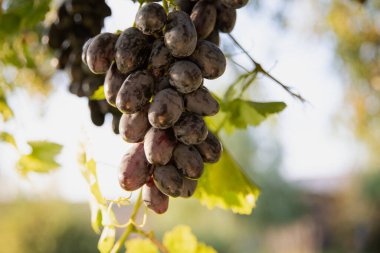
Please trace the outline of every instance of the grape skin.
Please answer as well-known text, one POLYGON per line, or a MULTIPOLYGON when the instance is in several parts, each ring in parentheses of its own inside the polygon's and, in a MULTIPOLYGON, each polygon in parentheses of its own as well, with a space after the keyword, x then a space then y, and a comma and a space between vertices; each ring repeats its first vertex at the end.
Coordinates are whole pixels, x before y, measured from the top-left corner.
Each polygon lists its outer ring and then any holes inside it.
POLYGON ((197 32, 198 38, 199 39, 204 39, 208 37, 214 29, 217 17, 217 11, 215 5, 204 0, 199 0, 195 5, 192 10, 191 16, 190 17, 193 22, 197 32))
POLYGON ((119 110, 124 113, 130 114, 135 113, 143 109, 143 108, 149 101, 152 95, 153 88, 154 84, 154 81, 151 75, 146 71, 136 71, 128 76, 128 77, 124 82, 119 91, 116 100, 116 105, 119 110))
POLYGON ((169 71, 169 81, 172 86, 176 88, 177 91, 184 94, 194 91, 199 88, 202 84, 203 80, 202 73, 199 67, 195 64, 189 61, 183 60, 178 61, 172 65, 169 71))
POLYGON ((180 173, 178 172, 177 168, 172 165, 167 165, 163 166, 158 166, 154 168, 153 176, 155 185, 156 185, 159 190, 163 193, 172 197, 178 197, 181 195, 183 184, 183 180, 184 180, 180 173))
POLYGON ((224 33, 230 33, 233 29, 235 25, 236 21, 237 13, 235 9, 227 7, 223 4, 219 4, 217 8, 217 13, 218 13, 216 22, 216 26, 218 30, 224 33))
POLYGON ((199 144, 207 138, 208 130, 202 117, 192 113, 183 113, 181 117, 173 127, 174 133, 177 139, 181 142, 187 145, 199 144))
POLYGON ((147 115, 148 115, 148 110, 149 106, 146 106, 144 110, 137 112, 133 114, 123 114, 120 121, 119 127, 119 131, 121 135, 122 138, 127 142, 131 143, 135 143, 143 141, 145 135, 150 128, 150 126, 147 115))
POLYGON ((223 4, 228 7, 235 9, 238 9, 244 6, 248 3, 248 0, 220 0, 222 4, 223 4))
POLYGON ((147 159, 150 164, 159 165, 166 165, 170 161, 172 157, 173 151, 176 145, 176 141, 171 131, 167 130, 162 130, 152 127, 146 134, 144 140, 144 149, 147 159))
POLYGON ((140 30, 145 34, 151 35, 160 31, 164 26, 166 22, 167 17, 164 8, 160 5, 156 3, 146 3, 137 13, 135 19, 136 27, 140 30))
POLYGON ((151 180, 145 184, 142 189, 142 197, 145 204, 148 208, 159 214, 165 213, 167 211, 169 203, 169 197, 161 192, 154 183, 153 180, 151 180))
POLYGON ((189 111, 197 114, 203 116, 212 116, 217 114, 219 110, 219 104, 218 102, 205 87, 202 87, 197 90, 184 96, 185 106, 185 108, 189 111))
POLYGON ((208 135, 204 142, 201 143, 195 146, 202 157, 204 162, 207 163, 216 163, 220 158, 223 151, 222 145, 216 136, 210 132, 208 132, 208 135))
POLYGON ((169 88, 170 89, 165 89, 156 94, 149 109, 148 116, 149 121, 152 126, 162 129, 166 129, 172 126, 177 122, 181 115, 184 109, 184 105, 182 97, 174 90, 169 88))
POLYGON ((174 150, 173 153, 173 160, 175 165, 180 172, 186 177, 192 179, 199 179, 201 176, 203 172, 204 168, 203 161, 201 156, 195 147, 182 144, 178 144, 174 150))
POLYGON ((121 87, 128 75, 121 73, 117 68, 116 64, 114 63, 113 63, 107 73, 105 77, 104 84, 104 91, 105 97, 108 103, 113 106, 116 106, 116 98, 119 91, 121 87))
POLYGON ((148 65, 151 72, 154 77, 157 78, 163 76, 175 59, 174 58, 171 54, 169 50, 165 45, 164 41, 161 39, 157 39, 153 44, 152 50, 149 59, 149 63, 148 65))
POLYGON ((86 54, 86 61, 90 70, 96 74, 102 74, 106 73, 110 66, 113 60, 115 55, 115 51, 114 49, 116 41, 118 37, 117 35, 110 33, 103 33, 94 37, 87 49, 86 54))
POLYGON ((145 156, 144 149, 144 143, 137 143, 139 144, 134 144, 128 152, 128 153, 123 156, 120 166, 119 171, 119 181, 120 185, 124 190, 129 191, 133 191, 138 189, 144 185, 149 179, 152 173, 152 169, 145 156))
POLYGON ((147 55, 149 55, 149 50, 150 48, 147 36, 145 35, 139 30, 136 28, 132 27, 127 29, 120 34, 119 38, 116 43, 115 48, 116 49, 115 60, 118 68, 120 72, 127 74, 143 66, 146 62, 147 55))
POLYGON ((202 72, 204 78, 211 79, 215 79, 221 76, 224 72, 226 68, 226 59, 222 51, 214 44, 210 42, 205 40, 198 41, 197 47, 194 52, 189 58, 198 65, 202 72))
POLYGON ((181 193, 180 196, 184 198, 188 198, 192 196, 194 193, 198 184, 198 182, 199 181, 186 178, 183 178, 183 184, 181 189, 181 193))
POLYGON ((188 14, 182 11, 174 11, 169 13, 166 26, 164 35, 164 39, 166 47, 170 50, 171 54, 176 57, 186 57, 191 55, 195 49, 197 42, 197 33, 195 28, 188 14))

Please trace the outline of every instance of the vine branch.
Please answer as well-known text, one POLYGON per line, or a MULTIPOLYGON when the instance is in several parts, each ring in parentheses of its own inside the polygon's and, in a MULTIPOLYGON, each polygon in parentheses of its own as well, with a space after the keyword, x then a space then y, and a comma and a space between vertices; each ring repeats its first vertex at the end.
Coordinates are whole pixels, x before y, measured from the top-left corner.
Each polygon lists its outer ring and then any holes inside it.
POLYGON ((241 44, 236 40, 232 34, 228 33, 229 38, 233 41, 236 46, 240 48, 243 52, 251 61, 254 64, 255 68, 254 70, 261 73, 266 76, 277 84, 279 85, 287 92, 292 96, 296 98, 302 102, 306 102, 306 101, 301 95, 296 93, 292 91, 292 88, 286 85, 281 82, 267 71, 255 60, 253 58, 241 44))
MULTIPOLYGON (((130 222, 130 223, 125 230, 121 236, 115 244, 110 252, 111 253, 115 253, 119 252, 122 247, 127 239, 131 233, 135 231, 136 229, 134 222, 130 222)), ((142 191, 140 191, 139 194, 138 199, 137 199, 132 213, 130 219, 130 221, 134 221, 135 220, 141 205, 142 205, 142 191)))

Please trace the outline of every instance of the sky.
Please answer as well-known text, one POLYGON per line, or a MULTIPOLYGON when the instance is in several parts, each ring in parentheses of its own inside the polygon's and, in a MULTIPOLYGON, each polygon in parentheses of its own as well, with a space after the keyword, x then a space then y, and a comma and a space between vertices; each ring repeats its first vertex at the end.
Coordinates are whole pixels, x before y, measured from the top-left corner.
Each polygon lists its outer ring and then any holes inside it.
MULTIPOLYGON (((333 41, 309 35, 304 30, 306 26, 305 21, 312 22, 312 9, 306 1, 299 2, 297 7, 286 11, 291 17, 291 29, 285 32, 273 23, 272 17, 268 15, 268 11, 277 8, 280 1, 275 0, 264 3, 266 11, 251 12, 246 8, 238 11, 238 19, 232 35, 250 52, 252 56, 282 82, 291 86, 307 100, 308 104, 303 104, 291 97, 270 80, 260 77, 260 95, 252 94, 259 101, 285 101, 289 107, 276 118, 275 134, 283 146, 283 161, 280 168, 283 175, 293 181, 328 179, 339 177, 354 169, 362 166, 365 162, 365 150, 356 140, 348 128, 333 117, 344 102, 343 74, 334 67, 333 41)), ((44 198, 48 189, 48 196, 61 197, 70 201, 86 201, 89 195, 87 186, 78 169, 77 159, 81 144, 85 145, 98 163, 98 172, 102 191, 109 199, 127 195, 118 185, 117 177, 118 163, 130 146, 119 137, 113 134, 111 128, 111 121, 109 117, 103 127, 96 127, 92 125, 85 99, 80 99, 66 91, 68 79, 64 73, 57 73, 53 81, 56 91, 45 101, 30 97, 24 92, 20 91, 9 101, 16 114, 16 120, 7 125, 4 129, 16 133, 17 140, 20 145, 28 140, 47 140, 56 142, 64 145, 64 149, 59 158, 62 168, 46 175, 31 175, 26 179, 21 179, 13 167, 18 155, 4 145, 0 145, 0 200, 11 200, 17 197, 44 198)), ((112 17, 106 19, 104 31, 114 32, 131 26, 138 6, 130 1, 122 0, 107 1, 113 12, 112 17)), ((225 74, 221 79, 205 82, 206 87, 219 93, 235 76, 230 62, 225 74)), ((267 134, 271 123, 266 122, 257 127, 248 130, 259 135, 267 134)), ((238 56, 239 62, 249 65, 244 56, 238 56)), ((222 36, 222 46, 228 44, 228 37, 222 36)), ((22 150, 28 153, 28 147, 23 145, 22 150)))

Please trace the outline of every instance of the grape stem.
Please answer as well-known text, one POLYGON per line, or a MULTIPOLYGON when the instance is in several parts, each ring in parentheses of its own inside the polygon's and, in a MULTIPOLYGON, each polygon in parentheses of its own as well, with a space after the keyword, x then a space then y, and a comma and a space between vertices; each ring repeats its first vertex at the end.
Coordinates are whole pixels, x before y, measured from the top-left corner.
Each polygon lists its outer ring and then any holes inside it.
POLYGON ((140 229, 139 228, 136 232, 141 235, 142 235, 148 239, 154 244, 155 244, 158 249, 163 253, 169 253, 169 250, 155 237, 153 233, 148 233, 140 229))
POLYGON ((269 78, 277 84, 279 85, 287 92, 292 96, 296 98, 302 102, 306 102, 306 101, 301 95, 296 93, 292 91, 292 88, 286 85, 281 82, 267 71, 263 68, 261 64, 260 64, 255 60, 252 57, 242 45, 236 40, 232 34, 228 33, 228 35, 235 45, 240 48, 243 52, 251 61, 254 64, 255 68, 254 70, 261 73, 269 78))
POLYGON ((135 223, 134 222, 141 206, 143 201, 142 200, 142 192, 140 189, 139 195, 136 201, 132 214, 131 213, 130 221, 133 221, 127 227, 121 236, 118 240, 114 245, 110 253, 115 253, 119 252, 122 247, 127 239, 131 233, 136 231, 135 223))

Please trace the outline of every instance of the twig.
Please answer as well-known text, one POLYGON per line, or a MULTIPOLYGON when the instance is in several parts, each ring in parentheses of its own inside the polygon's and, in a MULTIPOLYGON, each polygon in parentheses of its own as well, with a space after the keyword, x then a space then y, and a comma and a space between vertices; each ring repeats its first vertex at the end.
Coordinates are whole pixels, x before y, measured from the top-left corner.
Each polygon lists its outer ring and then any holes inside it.
POLYGON ((300 94, 293 92, 291 87, 287 86, 281 82, 267 71, 256 61, 255 61, 252 57, 238 41, 229 33, 228 35, 230 38, 243 52, 252 62, 255 66, 255 69, 259 72, 263 74, 272 80, 277 84, 279 85, 287 92, 292 96, 298 99, 302 102, 304 102, 306 101, 300 94))
MULTIPOLYGON (((118 253, 131 233, 135 231, 135 226, 133 222, 131 222, 118 240, 115 244, 110 252, 111 253, 118 253)), ((140 191, 139 194, 138 199, 137 199, 132 213, 130 219, 132 221, 134 221, 136 217, 140 207, 142 204, 142 191, 140 191)))

